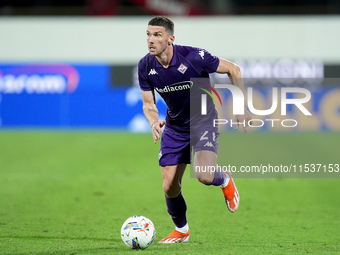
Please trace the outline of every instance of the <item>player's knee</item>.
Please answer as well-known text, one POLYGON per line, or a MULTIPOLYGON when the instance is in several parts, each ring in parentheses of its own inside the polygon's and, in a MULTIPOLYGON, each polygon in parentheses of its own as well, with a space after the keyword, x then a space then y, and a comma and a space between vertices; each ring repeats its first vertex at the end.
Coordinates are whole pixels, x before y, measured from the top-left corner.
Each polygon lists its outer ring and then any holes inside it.
POLYGON ((214 175, 212 173, 206 172, 197 172, 195 175, 198 181, 202 183, 203 184, 208 185, 212 182, 214 175))
POLYGON ((164 181, 163 184, 163 190, 167 197, 175 197, 179 194, 181 190, 181 186, 179 184, 175 184, 170 182, 164 181))
POLYGON ((201 177, 197 177, 197 180, 203 184, 207 185, 211 184, 212 180, 211 178, 201 177))
POLYGON ((168 194, 171 189, 171 185, 169 183, 165 182, 163 182, 163 190, 166 195, 168 194))

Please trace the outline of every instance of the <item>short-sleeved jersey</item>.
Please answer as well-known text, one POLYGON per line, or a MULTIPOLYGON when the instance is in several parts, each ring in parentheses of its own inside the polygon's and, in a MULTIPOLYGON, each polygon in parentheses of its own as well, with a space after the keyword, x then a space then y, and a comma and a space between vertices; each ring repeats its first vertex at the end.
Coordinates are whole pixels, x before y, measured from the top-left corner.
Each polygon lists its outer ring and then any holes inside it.
MULTIPOLYGON (((187 46, 173 45, 173 57, 168 67, 164 68, 157 60, 155 56, 148 54, 141 59, 138 64, 138 73, 139 83, 141 90, 146 91, 156 90, 164 100, 168 107, 166 117, 166 127, 176 132, 183 133, 190 132, 190 122, 194 116, 190 111, 190 90, 193 86, 192 78, 209 78, 209 73, 215 72, 219 64, 219 58, 212 55, 207 51, 203 49, 187 46)), ((207 111, 209 118, 217 118, 217 114, 214 105, 208 104, 207 111)))

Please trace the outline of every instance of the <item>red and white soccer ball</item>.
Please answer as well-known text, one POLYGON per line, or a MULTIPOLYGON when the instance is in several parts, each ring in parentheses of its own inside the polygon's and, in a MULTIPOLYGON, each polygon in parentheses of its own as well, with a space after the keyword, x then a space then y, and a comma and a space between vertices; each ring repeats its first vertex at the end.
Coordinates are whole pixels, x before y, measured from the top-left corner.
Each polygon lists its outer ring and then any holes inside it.
POLYGON ((128 247, 132 249, 146 249, 152 244, 154 240, 156 235, 156 231, 154 225, 151 220, 143 216, 137 215, 138 216, 133 216, 127 219, 123 224, 121 230, 121 236, 122 240, 126 245, 128 247))

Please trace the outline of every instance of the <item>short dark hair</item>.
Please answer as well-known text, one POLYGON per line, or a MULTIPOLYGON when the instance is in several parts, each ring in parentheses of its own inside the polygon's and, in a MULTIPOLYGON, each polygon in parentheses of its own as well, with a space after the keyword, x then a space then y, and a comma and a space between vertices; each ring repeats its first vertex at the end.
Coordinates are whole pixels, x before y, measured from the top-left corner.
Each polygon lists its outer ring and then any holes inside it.
POLYGON ((149 21, 148 25, 153 26, 160 26, 164 27, 167 32, 171 35, 175 34, 174 33, 174 22, 170 19, 164 16, 156 16, 149 21))

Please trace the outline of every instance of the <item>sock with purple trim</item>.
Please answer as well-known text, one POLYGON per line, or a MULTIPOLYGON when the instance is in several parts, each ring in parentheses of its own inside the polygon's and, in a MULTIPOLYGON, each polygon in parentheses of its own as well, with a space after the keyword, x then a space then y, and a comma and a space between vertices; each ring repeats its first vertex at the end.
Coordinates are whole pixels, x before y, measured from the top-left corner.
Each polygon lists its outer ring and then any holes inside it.
POLYGON ((213 180, 210 184, 206 184, 209 186, 210 185, 216 186, 220 186, 224 184, 224 183, 228 183, 229 181, 229 177, 226 173, 221 170, 219 170, 217 169, 214 174, 214 178, 213 180))
POLYGON ((187 223, 186 214, 187 206, 183 196, 182 197, 182 193, 180 193, 179 196, 178 196, 174 198, 169 198, 165 196, 166 199, 167 209, 168 212, 177 228, 181 228, 185 226, 187 223))

